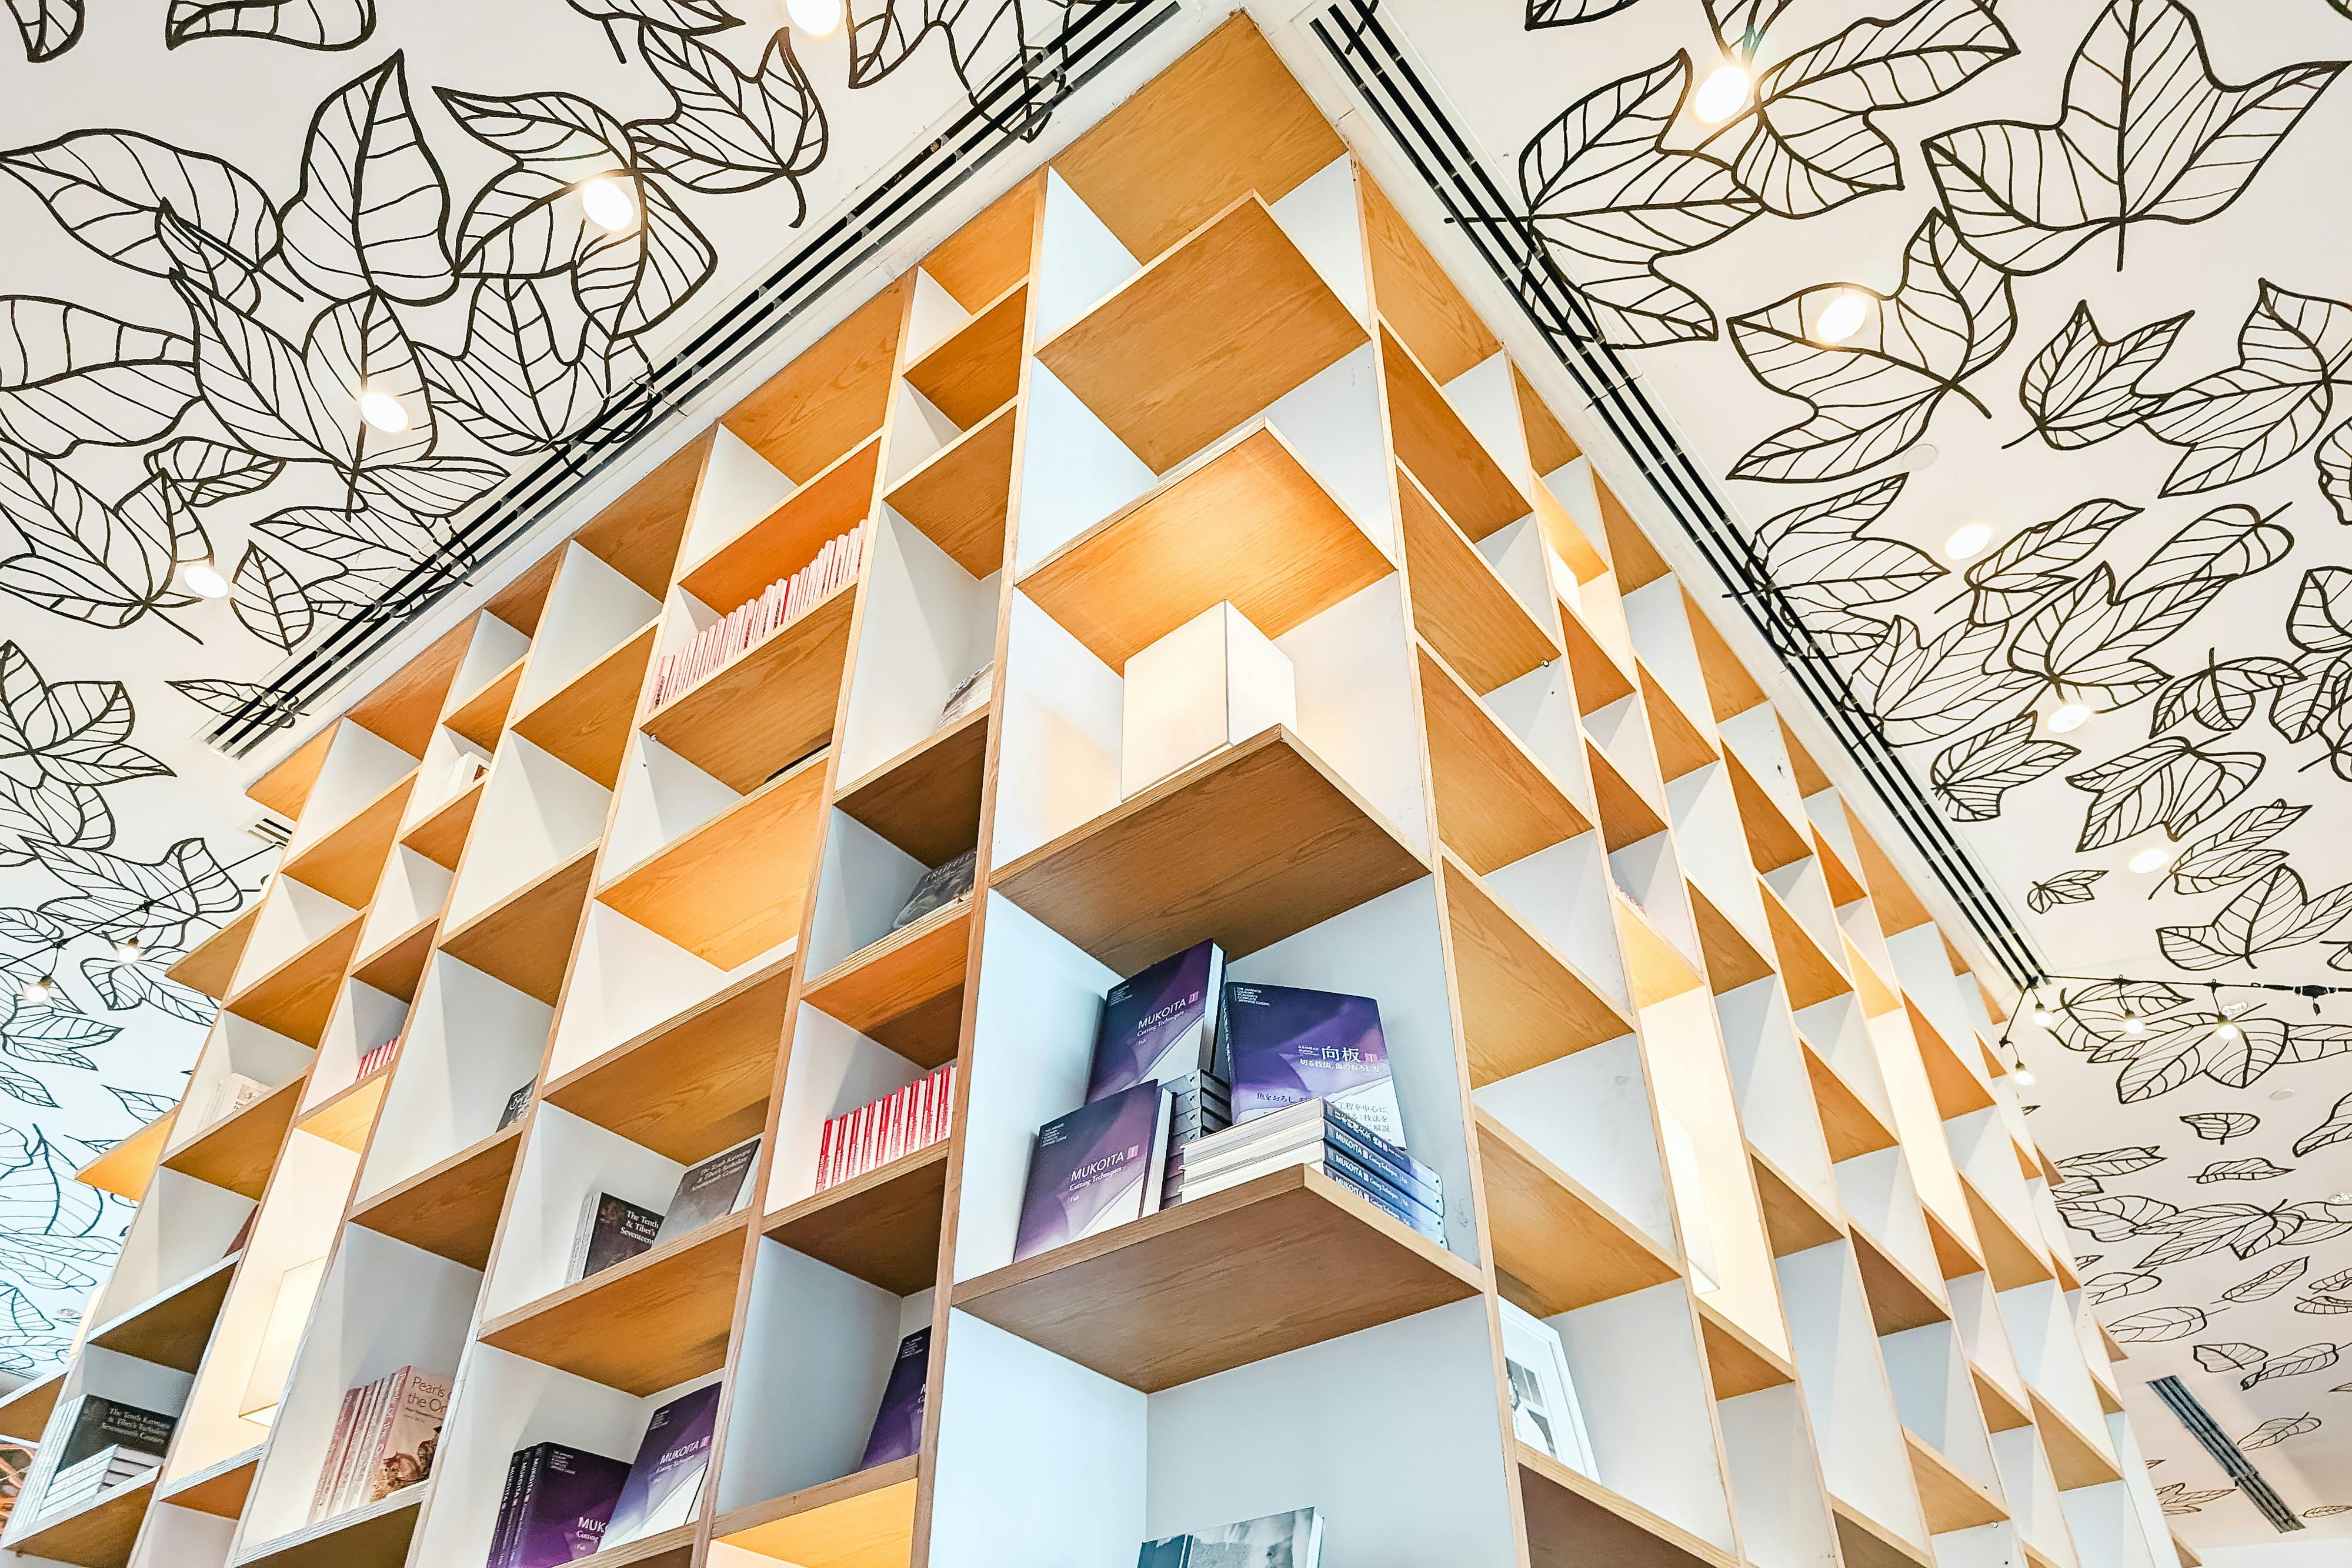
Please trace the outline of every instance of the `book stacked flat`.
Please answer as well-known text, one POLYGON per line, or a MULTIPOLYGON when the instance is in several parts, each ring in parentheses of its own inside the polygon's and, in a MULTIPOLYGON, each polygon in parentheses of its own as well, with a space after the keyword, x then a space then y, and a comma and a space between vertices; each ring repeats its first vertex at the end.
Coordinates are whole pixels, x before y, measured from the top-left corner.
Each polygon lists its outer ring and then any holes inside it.
POLYGON ((951 1062, 888 1096, 829 1120, 822 1129, 815 1191, 845 1183, 946 1138, 952 1129, 955 1065, 951 1062))
POLYGON ((160 1465, 160 1457, 112 1446, 55 1473, 43 1497, 44 1513, 70 1511, 121 1484, 149 1473, 160 1465))
POLYGON ((58 1512, 87 1501, 99 1490, 116 1484, 111 1459, 103 1472, 85 1471, 82 1467, 106 1454, 150 1468, 161 1463, 176 1426, 175 1417, 96 1395, 83 1394, 51 1426, 61 1436, 39 1447, 22 1489, 24 1495, 36 1500, 39 1514, 58 1512))
POLYGON ((361 1058, 354 1080, 355 1084, 366 1081, 377 1072, 388 1067, 396 1057, 404 1039, 404 1029, 389 1040, 373 1048, 361 1058))
POLYGON ((856 577, 866 542, 867 524, 862 523, 826 543, 808 565, 772 584, 700 633, 682 649, 661 658, 656 666, 649 710, 658 710, 671 699, 758 645, 856 577))
POLYGON ((310 1519, 313 1521, 372 1503, 426 1479, 431 1471, 450 1394, 449 1379, 406 1366, 370 1384, 346 1391, 312 1500, 310 1519))
POLYGON ((1444 1203, 1439 1174, 1321 1098, 1252 1119, 1171 1152, 1162 1198, 1163 1206, 1204 1196, 1288 1165, 1309 1165, 1437 1244, 1444 1244, 1444 1203))
POLYGON ((1255 1568, 1259 1565, 1278 1565, 1282 1568, 1319 1568, 1323 1530, 1319 1511, 1309 1508, 1148 1542, 1140 1549, 1137 1568, 1255 1568))
POLYGON ((550 1568, 686 1523, 694 1517, 709 1463, 719 1385, 713 1384, 683 1395, 656 1410, 632 1463, 558 1443, 543 1442, 513 1453, 486 1568, 550 1568))

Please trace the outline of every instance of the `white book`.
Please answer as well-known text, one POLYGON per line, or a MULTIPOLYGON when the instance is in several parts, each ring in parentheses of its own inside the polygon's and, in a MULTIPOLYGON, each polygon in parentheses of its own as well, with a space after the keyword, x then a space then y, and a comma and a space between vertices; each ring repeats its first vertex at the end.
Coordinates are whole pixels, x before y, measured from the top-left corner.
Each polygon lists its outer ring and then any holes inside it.
POLYGON ((1587 1477, 1596 1474, 1590 1439, 1559 1330, 1505 1299, 1499 1304, 1514 1430, 1518 1438, 1587 1477))
POLYGON ((247 1075, 233 1072, 224 1076, 216 1085, 203 1125, 209 1127, 221 1121, 269 1093, 268 1086, 247 1075))
POLYGON ((341 1476, 341 1465, 348 1446, 364 1389, 348 1388, 341 1400, 337 1419, 327 1452, 321 1465, 308 1518, 313 1522, 326 1515, 341 1476))

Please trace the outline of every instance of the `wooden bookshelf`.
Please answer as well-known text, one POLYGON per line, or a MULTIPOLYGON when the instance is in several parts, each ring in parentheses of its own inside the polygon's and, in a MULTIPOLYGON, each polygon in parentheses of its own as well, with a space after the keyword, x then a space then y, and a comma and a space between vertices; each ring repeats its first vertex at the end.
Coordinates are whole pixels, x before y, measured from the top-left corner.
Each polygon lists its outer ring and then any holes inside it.
POLYGON ((937 1272, 949 1150, 943 1140, 770 1214, 761 1226, 763 1236, 899 1296, 929 1287, 937 1272))
POLYGON ((1440 837, 1473 870, 1482 875, 1592 829, 1594 825, 1546 765, 1496 718, 1472 689, 1423 642, 1416 643, 1440 837))
POLYGON ((1832 1161, 1843 1161, 1895 1146, 1897 1142, 1895 1131, 1830 1062, 1807 1041, 1800 1045, 1832 1161))
POLYGON ((1833 1492, 1829 1499, 1841 1556, 1849 1568, 1936 1568, 1934 1559, 1925 1548, 1911 1542, 1833 1492))
POLYGON ((1906 1428, 1903 1435, 1931 1536, 1953 1531, 1969 1529, 2007 1520, 2010 1515, 1999 1497, 1983 1484, 1964 1473, 1924 1439, 1906 1428))
POLYGON ((522 1131, 519 1123, 499 1130, 422 1172, 353 1207, 352 1222, 476 1269, 486 1267, 511 1171, 520 1151, 522 1131))
POLYGON ((200 1131, 163 1160, 163 1167, 259 1201, 301 1097, 304 1082, 298 1077, 200 1131))
POLYGON ((12 1549, 22 1557, 77 1564, 81 1568, 127 1568, 142 1525, 153 1498, 157 1474, 152 1468, 141 1477, 121 1483, 73 1510, 52 1518, 34 1517, 33 1528, 13 1541, 12 1549))
POLYGON ((1010 403, 965 431, 898 479, 887 494, 887 503, 975 578, 1002 569, 1011 500, 1017 426, 1016 408, 1010 403))
POLYGON ((356 1153, 362 1152, 377 1116, 389 1077, 389 1068, 379 1068, 375 1072, 335 1092, 310 1110, 300 1114, 295 1124, 299 1130, 338 1144, 356 1153))
POLYGON ((739 793, 754 791, 777 770, 795 763, 829 740, 847 656, 855 585, 841 587, 725 666, 651 711, 640 727, 652 738, 739 793))
POLYGON ((937 867, 976 845, 979 830, 990 711, 985 706, 936 729, 929 736, 838 790, 833 804, 926 866, 937 867))
POLYGON ((349 977, 404 1001, 413 1001, 428 963, 439 929, 440 917, 437 911, 372 952, 359 956, 349 977))
POLYGON ((1807 1193, 1804 1188, 1751 1145, 1748 1153, 1768 1239, 1775 1257, 1786 1256, 1838 1241, 1845 1234, 1843 1220, 1807 1193))
POLYGON ((1405 552, 1412 574, 1412 602, 1415 628, 1475 690, 1489 691, 1563 656, 1563 650, 1409 468, 1399 469, 1398 484, 1405 552))
POLYGON ((924 352, 904 372, 907 384, 960 427, 968 428, 1014 396, 1019 387, 1029 285, 1024 279, 973 314, 971 320, 924 352))
POLYGON ((857 952, 810 984, 802 999, 926 1068, 939 1067, 954 1056, 959 1036, 971 932, 971 900, 969 896, 937 910, 857 952))
POLYGON ((189 950, 166 969, 165 977, 217 1000, 226 995, 260 910, 259 900, 247 903, 243 910, 189 950))
POLYGON ((880 442, 878 435, 867 437, 803 484, 764 518, 718 547, 680 576, 679 589, 722 616, 812 563, 825 543, 857 526, 870 510, 878 469, 880 442))
POLYGON ((1681 1278, 1681 1268, 1672 1249, 1649 1237, 1486 1111, 1476 1114, 1476 1129, 1497 1268, 1506 1278, 1506 1292, 1539 1317, 1567 1311, 1681 1278))
POLYGON ((736 1286, 744 1264, 744 1231, 751 1215, 742 1212, 672 1240, 483 1324, 481 1342, 640 1397, 718 1369, 726 1360, 736 1286))
POLYGON ((730 969, 788 940, 799 929, 812 853, 821 839, 825 774, 822 767, 805 763, 746 795, 735 805, 604 883, 596 891, 597 900, 721 969, 730 969))
POLYGON ((595 853, 593 846, 577 852, 443 935, 438 951, 551 1005, 556 1001, 593 872, 595 853))
POLYGON ((1850 1221, 1847 1228, 1863 1283, 1864 1295, 1878 1334, 1891 1334, 1948 1320, 1951 1314, 1939 1289, 1920 1277, 1866 1230, 1850 1221))
POLYGON ((61 1370, 48 1376, 23 1384, 0 1399, 0 1434, 37 1442, 56 1405, 65 1380, 65 1372, 61 1370))
POLYGON ((487 783, 485 775, 477 777, 427 813, 402 835, 401 844, 447 869, 455 870, 460 848, 468 836, 487 783))
POLYGON ((1738 1558, 1522 1442, 1514 1446, 1521 1497, 1526 1512, 1529 1562, 1538 1568, 1576 1568, 1593 1563, 1622 1563, 1631 1568, 1738 1568, 1738 1558))
POLYGON ((1475 541, 1530 514, 1534 505, 1474 432, 1414 356, 1384 324, 1380 342, 1381 365, 1387 387, 1388 408, 1397 456, 1424 483, 1434 504, 1475 541))
POLYGON ((878 1568, 908 1563, 915 1521, 918 1460, 910 1456, 721 1516, 713 1527, 714 1540, 753 1556, 808 1568, 878 1568))
POLYGON ((305 1045, 316 1046, 324 1031, 338 992, 364 926, 364 911, 355 910, 332 930, 249 984, 232 993, 222 1005, 226 1010, 305 1045))
POLYGON ((519 658, 465 700, 443 721, 444 726, 484 751, 493 750, 507 723, 523 676, 525 660, 519 658))
POLYGON ((349 818, 283 863, 281 874, 355 909, 366 905, 371 900, 417 779, 413 771, 349 818))
POLYGON ((333 1515, 248 1547, 235 1559, 237 1568, 397 1568, 405 1562, 419 1514, 432 1488, 429 1480, 399 1489, 376 1501, 333 1515))
POLYGON ((1449 852, 1443 860, 1454 960, 1460 981, 1464 1044, 1474 1088, 1513 1075, 1631 1032, 1634 1024, 1593 980, 1518 919, 1491 889, 1449 852))
POLYGON ((100 1348, 192 1373, 197 1369, 231 1282, 239 1255, 233 1254, 92 1331, 88 1342, 100 1348))
POLYGON ((159 1487, 155 1500, 234 1521, 243 1513, 259 1464, 263 1445, 257 1445, 195 1472, 165 1488, 159 1487))
POLYGON ((75 1179, 81 1184, 136 1203, 143 1198, 177 1118, 176 1109, 158 1116, 76 1171, 75 1179))
POLYGON ((657 622, 646 625, 514 721, 511 731, 609 789, 615 784, 659 628, 657 622))

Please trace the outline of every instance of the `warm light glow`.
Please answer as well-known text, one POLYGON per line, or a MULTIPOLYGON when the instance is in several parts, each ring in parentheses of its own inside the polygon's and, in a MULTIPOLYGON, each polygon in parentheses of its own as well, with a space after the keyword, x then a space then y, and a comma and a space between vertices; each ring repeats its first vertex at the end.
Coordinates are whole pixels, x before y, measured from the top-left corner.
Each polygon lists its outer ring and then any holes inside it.
POLYGON ((1869 314, 1870 303, 1868 297, 1858 290, 1849 289, 1834 292, 1814 319, 1813 332, 1816 341, 1827 344, 1841 343, 1851 338, 1862 329, 1869 314))
POLYGON ((2143 1035, 2146 1031, 2146 1023, 2136 1015, 2126 1014, 2122 1018, 2123 1032, 2127 1036, 2136 1037, 2143 1035))
POLYGON ((786 10, 791 23, 812 36, 821 37, 829 35, 840 26, 844 16, 844 0, 787 0, 786 10))
POLYGON ((637 205, 634 195, 624 181, 611 176, 603 176, 586 182, 580 188, 583 210, 590 221, 608 232, 623 232, 632 227, 637 220, 637 205))
POLYGON ((1751 83, 1748 72, 1738 63, 1726 63, 1708 75, 1699 85, 1692 100, 1693 113, 1700 120, 1708 124, 1719 124, 1738 114, 1748 102, 1751 83))
POLYGON ((239 1416, 263 1426, 270 1425, 278 1410, 298 1348, 326 1265, 324 1257, 285 1269, 278 1281, 251 1374, 239 1403, 239 1416))
POLYGON ((2033 1005, 2031 1020, 2037 1025, 2046 1026, 2053 1023, 2055 1018, 2053 1011, 2044 1003, 2038 1001, 2033 1005))
POLYGON ((2048 715, 2045 725, 2052 733, 2065 733, 2083 726, 2093 715, 2093 710, 2087 706, 2079 702, 2069 701, 2061 705, 2048 715))
POLYGON ((1966 562, 1982 553, 1991 541, 1991 529, 1979 521, 1964 525, 1953 532, 1945 542, 1945 554, 1954 562, 1966 562))
POLYGON ((180 570, 180 584, 184 590, 203 598, 221 598, 228 593, 229 584, 208 559, 187 563, 180 570))
POLYGON ((2011 1075, 2016 1084, 2021 1087, 2031 1087, 2036 1082, 2035 1076, 2031 1070, 2021 1066, 2011 1075))
POLYGON ((2212 1032, 2217 1038, 2226 1042, 2233 1042, 2240 1038, 2242 1031, 2234 1023, 2225 1021, 2216 1026, 2212 1032))
POLYGON ((36 1004, 47 1002, 53 989, 53 979, 46 973, 26 981, 21 990, 22 998, 26 1003, 36 1004))
POLYGON ((2127 863, 2129 869, 2135 873, 2147 874, 2158 870, 2168 864, 2171 858, 2171 850, 2164 847, 2157 846, 2143 849, 2132 857, 2127 863))
POLYGON ((122 940, 116 944, 115 956, 119 963, 134 963, 142 956, 142 948, 138 937, 132 936, 122 940))
POLYGON ((400 434, 409 429, 412 423, 407 410, 398 398, 387 392, 373 387, 362 389, 357 401, 362 418, 370 426, 385 434, 400 434))

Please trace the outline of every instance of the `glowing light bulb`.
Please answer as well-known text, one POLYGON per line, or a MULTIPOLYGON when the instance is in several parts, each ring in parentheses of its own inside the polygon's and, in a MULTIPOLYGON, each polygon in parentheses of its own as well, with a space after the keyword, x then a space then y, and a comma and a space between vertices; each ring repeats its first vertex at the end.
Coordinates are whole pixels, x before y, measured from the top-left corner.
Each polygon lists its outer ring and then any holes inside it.
POLYGON ((2032 1021, 2039 1026, 2047 1026, 2055 1022, 2055 1014, 2046 1004, 2037 1001, 2032 1010, 2032 1021))
POLYGON ((138 938, 133 936, 122 940, 115 945, 115 957, 119 963, 134 963, 142 956, 142 947, 138 938))
POLYGON ((2225 1042, 2233 1042, 2241 1038, 2242 1029, 2232 1022, 2224 1021, 2216 1026, 2212 1032, 2216 1037, 2225 1042))
POLYGON ((1693 112, 1702 122, 1718 124, 1737 115, 1748 100, 1751 83, 1748 72, 1738 63, 1726 63, 1708 75, 1699 85, 1692 99, 1693 112))
POLYGON ((2046 728, 2053 733, 2065 733, 2081 727, 2093 716, 2093 711, 2088 706, 2079 702, 2070 701, 2063 704, 2049 714, 2045 721, 2046 728))
POLYGON ((2016 1084, 2021 1087, 2032 1087, 2036 1081, 2035 1075, 2029 1069, 2021 1066, 2011 1075, 2016 1084))
POLYGON ((583 211, 591 222, 608 232, 623 232, 633 226, 637 219, 637 206, 634 195, 622 180, 610 176, 602 176, 584 183, 580 188, 583 211))
POLYGON ((180 569, 180 584, 184 590, 203 598, 212 599, 226 596, 230 585, 209 560, 205 559, 188 563, 180 569))
POLYGON ((2144 1035, 2146 1031, 2146 1022, 2136 1015, 2126 1013, 2121 1019, 2123 1031, 2126 1036, 2137 1037, 2144 1035))
POLYGON ((1835 292, 1815 318, 1813 332, 1817 341, 1825 344, 1841 343, 1851 338, 1862 329, 1869 314, 1870 307, 1868 297, 1857 290, 1849 289, 1835 292))
POLYGON ((45 973, 26 982, 20 994, 24 1001, 30 1004, 39 1004, 47 1001, 52 994, 53 986, 52 977, 45 973))
POLYGON ((1966 562, 1982 553, 1991 541, 1991 529, 1982 522, 1973 522, 1965 525, 1953 532, 1945 542, 1944 550, 1948 557, 1956 562, 1966 562))
POLYGON ((821 37, 829 35, 840 26, 844 16, 843 0, 787 0, 786 11, 792 24, 813 36, 821 37))
POLYGON ((406 408, 397 397, 378 388, 369 387, 362 389, 358 400, 359 412, 365 423, 381 432, 396 435, 408 430, 412 422, 406 408))
POLYGON ((2147 874, 2162 868, 2171 859, 2171 851, 2167 847, 2157 846, 2143 849, 2132 857, 2127 863, 2129 869, 2136 873, 2147 874))

